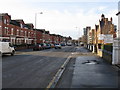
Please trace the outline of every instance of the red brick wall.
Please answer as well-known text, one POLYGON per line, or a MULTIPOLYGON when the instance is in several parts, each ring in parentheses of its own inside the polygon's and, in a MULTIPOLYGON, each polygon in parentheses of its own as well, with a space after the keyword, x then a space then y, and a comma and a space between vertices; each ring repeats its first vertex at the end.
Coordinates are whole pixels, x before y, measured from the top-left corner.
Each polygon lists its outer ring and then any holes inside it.
POLYGON ((42 32, 38 31, 36 31, 36 36, 37 42, 38 44, 42 43, 42 32))

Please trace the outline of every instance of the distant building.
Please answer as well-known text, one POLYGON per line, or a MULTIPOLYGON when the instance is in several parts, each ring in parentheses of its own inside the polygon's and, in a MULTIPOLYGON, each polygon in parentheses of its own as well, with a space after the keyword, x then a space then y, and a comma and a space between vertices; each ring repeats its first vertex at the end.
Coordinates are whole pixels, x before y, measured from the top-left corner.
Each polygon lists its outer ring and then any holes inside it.
POLYGON ((91 29, 91 27, 89 26, 85 27, 87 28, 83 28, 84 33, 83 34, 82 41, 85 47, 87 47, 89 44, 90 43, 89 32, 91 29))

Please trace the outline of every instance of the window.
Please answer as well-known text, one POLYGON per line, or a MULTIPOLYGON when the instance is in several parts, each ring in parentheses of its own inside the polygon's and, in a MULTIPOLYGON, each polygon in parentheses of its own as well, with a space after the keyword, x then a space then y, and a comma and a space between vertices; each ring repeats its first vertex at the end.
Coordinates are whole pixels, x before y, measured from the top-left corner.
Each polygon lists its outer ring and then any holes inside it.
POLYGON ((6 34, 9 35, 9 31, 7 26, 6 29, 6 34))
POLYGON ((22 29, 20 35, 23 36, 23 31, 22 29))
POLYGON ((19 36, 19 30, 17 28, 17 36, 19 36))
POLYGON ((14 28, 11 28, 11 35, 14 35, 14 28))
POLYGON ((28 37, 30 37, 30 32, 28 32, 28 37))
POLYGON ((25 30, 25 36, 27 36, 27 32, 25 30))
POLYGON ((4 18, 4 24, 8 23, 7 22, 6 18, 5 20, 4 18))
POLYGON ((23 28, 23 26, 24 25, 20 24, 21 28, 23 28))
POLYGON ((4 27, 4 34, 7 34, 7 29, 6 31, 7 27, 4 27))
POLYGON ((9 22, 8 18, 7 20, 7 24, 9 22))

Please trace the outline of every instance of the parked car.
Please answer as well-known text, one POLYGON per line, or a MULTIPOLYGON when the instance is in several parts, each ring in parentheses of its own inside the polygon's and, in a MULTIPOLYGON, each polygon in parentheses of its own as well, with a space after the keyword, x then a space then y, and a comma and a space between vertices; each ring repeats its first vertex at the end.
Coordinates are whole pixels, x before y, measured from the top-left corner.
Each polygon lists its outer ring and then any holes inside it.
POLYGON ((0 42, 0 55, 2 56, 4 54, 11 54, 11 56, 13 56, 15 52, 15 51, 14 47, 9 43, 11 42, 0 42))
POLYGON ((51 47, 51 45, 50 44, 46 44, 46 49, 50 49, 51 47))
POLYGON ((59 44, 55 44, 55 49, 61 49, 61 45, 59 44))
POLYGON ((46 49, 46 44, 44 43, 39 44, 41 45, 42 49, 46 49))
POLYGON ((51 44, 51 48, 55 48, 55 45, 53 44, 51 44))
POLYGON ((42 50, 42 46, 40 44, 36 44, 38 45, 33 46, 33 50, 42 50))
POLYGON ((66 46, 66 44, 65 43, 61 43, 61 46, 66 46))
POLYGON ((72 46, 72 43, 67 43, 68 46, 72 46))

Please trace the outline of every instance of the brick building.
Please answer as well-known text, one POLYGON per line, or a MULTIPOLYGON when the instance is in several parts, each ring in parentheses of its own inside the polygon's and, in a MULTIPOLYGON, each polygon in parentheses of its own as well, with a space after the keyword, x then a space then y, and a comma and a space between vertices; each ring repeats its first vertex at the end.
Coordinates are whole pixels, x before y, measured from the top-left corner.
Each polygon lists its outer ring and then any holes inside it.
POLYGON ((0 31, 2 32, 1 35, 0 40, 3 41, 9 41, 12 42, 10 43, 14 45, 27 44, 32 44, 34 43, 35 35, 35 31, 33 29, 33 25, 31 24, 32 25, 28 24, 25 24, 23 20, 22 19, 16 20, 11 20, 11 16, 6 13, 1 13, 3 14, 0 14, 1 19, 0 20, 0 27, 1 27, 0 31))
POLYGON ((85 27, 87 28, 83 28, 83 37, 82 35, 81 40, 85 47, 89 47, 90 42, 89 38, 90 39, 89 37, 91 36, 89 34, 91 33, 89 33, 91 29, 91 27, 89 26, 85 27))
POLYGON ((50 32, 45 30, 46 29, 34 29, 34 25, 31 23, 25 23, 24 20, 21 19, 11 20, 11 16, 7 13, 0 13, 0 41, 7 41, 11 42, 12 45, 26 45, 24 46, 28 45, 28 46, 32 45, 36 43, 38 44, 43 43, 54 43, 52 44, 64 42, 68 40, 67 37, 62 37, 64 36, 54 34, 50 34, 50 32))
POLYGON ((111 39, 112 42, 112 39, 116 37, 116 26, 112 23, 112 19, 111 17, 109 21, 107 17, 106 19, 104 14, 102 14, 101 17, 100 21, 99 19, 99 24, 97 25, 95 25, 95 29, 91 29, 91 27, 88 27, 84 28, 84 34, 82 38, 85 38, 83 40, 84 44, 87 44, 87 48, 94 52, 98 53, 102 55, 102 47, 104 44, 108 44, 109 42, 107 41, 111 41, 108 39, 111 39), (106 40, 106 38, 107 36, 111 36, 111 38, 107 38, 108 40, 106 40))

